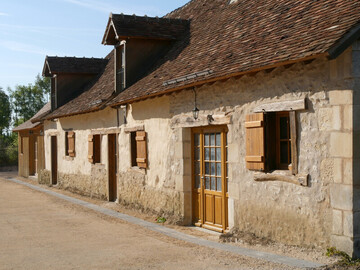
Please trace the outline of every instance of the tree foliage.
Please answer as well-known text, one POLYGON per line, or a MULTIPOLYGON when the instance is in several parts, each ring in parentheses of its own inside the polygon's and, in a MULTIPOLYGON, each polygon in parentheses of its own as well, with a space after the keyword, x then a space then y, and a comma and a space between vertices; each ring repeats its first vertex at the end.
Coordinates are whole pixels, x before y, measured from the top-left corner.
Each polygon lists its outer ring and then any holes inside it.
POLYGON ((21 121, 26 121, 36 114, 45 104, 48 100, 48 94, 50 91, 50 79, 37 75, 36 79, 34 84, 24 85, 16 85, 15 90, 9 89, 13 111, 14 113, 14 121, 16 125, 21 121))
POLYGON ((10 126, 11 120, 11 110, 10 101, 8 95, 3 91, 1 87, 0 88, 0 136, 4 135, 4 132, 8 130, 10 126))

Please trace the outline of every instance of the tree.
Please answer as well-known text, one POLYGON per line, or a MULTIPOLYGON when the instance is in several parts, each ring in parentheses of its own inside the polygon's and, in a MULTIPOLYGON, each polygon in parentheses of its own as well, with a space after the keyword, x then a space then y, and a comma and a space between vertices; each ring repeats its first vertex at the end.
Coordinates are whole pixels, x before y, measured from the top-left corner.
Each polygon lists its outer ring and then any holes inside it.
POLYGON ((1 87, 0 88, 0 138, 3 134, 4 136, 5 131, 8 131, 10 126, 11 120, 11 110, 10 101, 8 95, 3 91, 1 87))
POLYGON ((45 104, 48 100, 47 96, 50 91, 50 79, 48 78, 40 77, 40 75, 37 75, 34 85, 30 84, 27 86, 21 85, 17 85, 14 91, 9 88, 10 95, 13 109, 15 116, 14 122, 17 124, 21 121, 26 121, 36 114, 45 104))

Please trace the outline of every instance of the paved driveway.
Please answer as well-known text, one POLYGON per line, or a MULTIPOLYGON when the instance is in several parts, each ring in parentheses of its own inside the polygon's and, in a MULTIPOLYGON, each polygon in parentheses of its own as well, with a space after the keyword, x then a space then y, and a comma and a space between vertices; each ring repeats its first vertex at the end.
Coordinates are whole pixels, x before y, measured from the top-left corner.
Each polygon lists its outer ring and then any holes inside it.
POLYGON ((296 269, 291 267, 246 257, 181 241, 136 225, 131 224, 96 212, 52 196, 6 180, 0 176, 0 269, 208 269, 296 269))

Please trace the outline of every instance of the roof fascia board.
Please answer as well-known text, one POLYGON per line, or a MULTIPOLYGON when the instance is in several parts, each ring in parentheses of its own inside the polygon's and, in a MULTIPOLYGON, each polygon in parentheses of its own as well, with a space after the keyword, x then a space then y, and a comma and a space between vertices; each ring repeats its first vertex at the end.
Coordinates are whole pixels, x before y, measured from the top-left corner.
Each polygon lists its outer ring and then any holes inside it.
POLYGON ((342 53, 358 39, 360 38, 360 23, 355 26, 341 38, 340 39, 337 43, 328 50, 329 55, 329 59, 334 59, 336 58, 342 53))
POLYGON ((107 45, 114 45, 112 44, 107 43, 108 36, 111 28, 113 28, 114 33, 115 35, 115 39, 118 40, 119 40, 119 37, 116 31, 116 29, 111 17, 110 16, 108 24, 106 28, 102 43, 102 44, 107 45))

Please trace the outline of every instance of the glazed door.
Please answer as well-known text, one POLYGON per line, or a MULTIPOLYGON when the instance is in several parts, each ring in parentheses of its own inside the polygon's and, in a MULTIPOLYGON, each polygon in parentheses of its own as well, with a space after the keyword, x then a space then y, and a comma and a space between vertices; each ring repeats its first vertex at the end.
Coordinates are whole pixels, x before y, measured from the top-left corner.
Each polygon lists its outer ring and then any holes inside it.
POLYGON ((226 134, 227 130, 226 127, 212 128, 200 128, 194 129, 192 134, 193 162, 193 210, 194 224, 206 228, 221 232, 223 232, 228 228, 227 215, 227 179, 226 172, 227 162, 226 153, 227 149, 226 134))

